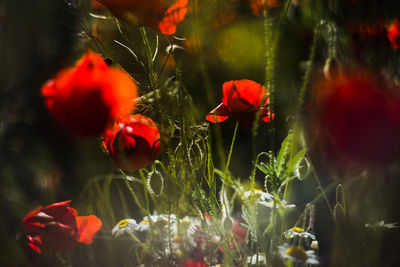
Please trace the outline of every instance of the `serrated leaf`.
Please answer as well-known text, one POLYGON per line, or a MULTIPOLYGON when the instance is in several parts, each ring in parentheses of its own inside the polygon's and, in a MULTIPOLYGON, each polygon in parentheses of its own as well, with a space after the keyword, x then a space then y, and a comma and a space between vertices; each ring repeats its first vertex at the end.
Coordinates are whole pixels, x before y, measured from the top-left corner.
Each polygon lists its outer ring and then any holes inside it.
POLYGON ((265 174, 271 176, 273 175, 274 171, 272 166, 262 163, 260 164, 256 164, 256 167, 265 174))
POLYGON ((294 172, 295 169, 303 159, 305 155, 306 151, 307 150, 303 149, 294 156, 287 164, 287 168, 284 175, 283 179, 285 179, 288 177, 290 177, 290 174, 294 172))
POLYGON ((279 176, 280 173, 285 163, 285 158, 287 154, 288 148, 293 136, 292 133, 289 133, 287 137, 284 140, 281 145, 281 147, 277 157, 276 164, 276 171, 279 176))

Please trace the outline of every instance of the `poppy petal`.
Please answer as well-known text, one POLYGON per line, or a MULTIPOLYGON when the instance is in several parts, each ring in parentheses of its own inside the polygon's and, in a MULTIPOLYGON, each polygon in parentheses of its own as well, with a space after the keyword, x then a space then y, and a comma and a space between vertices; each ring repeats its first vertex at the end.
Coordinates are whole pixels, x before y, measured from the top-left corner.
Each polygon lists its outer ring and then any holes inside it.
POLYGON ((203 262, 195 260, 188 260, 184 262, 183 267, 208 267, 206 266, 208 265, 203 262))
POLYGON ((231 111, 228 106, 227 106, 222 103, 220 105, 216 107, 216 108, 206 115, 206 120, 213 123, 219 123, 224 121, 229 118, 229 116, 231 113, 231 111))
POLYGON ((42 252, 39 246, 42 244, 42 240, 41 240, 40 236, 33 237, 29 235, 27 236, 28 242, 28 244, 32 249, 38 253, 42 253, 42 252))
POLYGON ((135 106, 135 101, 137 94, 137 87, 135 82, 128 73, 117 67, 109 67, 101 56, 93 52, 89 51, 80 59, 74 67, 66 69, 57 74, 55 78, 45 83, 42 89, 42 95, 49 111, 57 121, 59 125, 72 134, 82 137, 88 137, 97 135, 101 133, 106 129, 107 125, 117 118, 131 113, 135 106))
POLYGON ((160 134, 156 125, 151 119, 139 114, 119 118, 114 124, 103 136, 104 140, 103 143, 111 156, 116 162, 118 166, 126 170, 137 170, 145 167, 152 163, 160 154, 160 146, 159 142, 160 138, 160 134))
POLYGON ((38 207, 27 214, 23 220, 24 225, 25 224, 29 224, 33 221, 32 218, 33 217, 41 211, 43 207, 41 206, 38 207))
POLYGON ((95 215, 92 215, 88 216, 77 216, 76 219, 79 236, 78 241, 85 244, 91 244, 93 240, 94 237, 100 229, 102 225, 102 221, 97 217, 95 215))
POLYGON ((266 93, 265 87, 253 81, 249 80, 240 80, 234 82, 234 86, 230 89, 231 91, 231 97, 228 97, 228 105, 232 110, 237 112, 246 111, 254 111, 259 105, 264 92, 266 93))
POLYGON ((161 22, 159 24, 160 31, 164 34, 170 35, 175 33, 176 31, 176 27, 184 18, 187 12, 187 0, 178 0, 177 2, 169 7, 165 13, 165 15, 161 22))
MULTIPOLYGON (((269 110, 266 108, 260 108, 262 109, 261 114, 261 119, 265 122, 270 122, 271 120, 271 118, 269 110)), ((275 117, 275 114, 272 114, 272 119, 276 118, 275 117)))

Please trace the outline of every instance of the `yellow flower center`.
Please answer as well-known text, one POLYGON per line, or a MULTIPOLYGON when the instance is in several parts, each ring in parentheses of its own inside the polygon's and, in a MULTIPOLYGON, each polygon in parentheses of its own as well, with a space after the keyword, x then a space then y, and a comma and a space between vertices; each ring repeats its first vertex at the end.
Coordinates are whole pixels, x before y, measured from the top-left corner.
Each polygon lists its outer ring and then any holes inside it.
POLYGON ((285 252, 286 254, 296 259, 301 260, 303 261, 307 259, 308 257, 304 249, 300 246, 289 247, 285 252))
POLYGON ((173 241, 178 242, 180 241, 180 239, 179 235, 174 235, 173 237, 173 241))
MULTIPOLYGON (((276 204, 276 206, 282 206, 282 202, 278 201, 276 204)), ((272 207, 275 203, 274 201, 270 201, 269 203, 272 207)))
POLYGON ((142 224, 148 224, 150 222, 148 220, 144 220, 143 219, 142 224))
POLYGON ((303 228, 295 226, 296 227, 294 227, 289 230, 295 231, 293 232, 302 233, 306 231, 303 229, 303 228))
POLYGON ((129 221, 125 219, 123 220, 121 220, 118 224, 118 226, 120 229, 125 228, 129 225, 129 221))

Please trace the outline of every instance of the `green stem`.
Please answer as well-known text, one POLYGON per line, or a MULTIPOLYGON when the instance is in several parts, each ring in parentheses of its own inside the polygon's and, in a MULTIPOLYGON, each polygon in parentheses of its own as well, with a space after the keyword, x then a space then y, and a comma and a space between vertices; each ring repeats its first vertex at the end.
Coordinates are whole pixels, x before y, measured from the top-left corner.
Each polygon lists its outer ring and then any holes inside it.
POLYGON ((274 195, 274 204, 272 210, 271 216, 272 230, 272 236, 269 251, 269 258, 272 258, 272 256, 275 250, 276 242, 276 235, 277 213, 276 203, 278 200, 274 195))
POLYGON ((311 171, 317 183, 323 197, 326 203, 330 213, 332 217, 333 218, 334 218, 334 214, 332 208, 324 190, 321 184, 317 174, 311 161, 310 160, 310 165, 311 171))
POLYGON ((296 107, 296 117, 294 129, 298 129, 299 120, 300 120, 301 109, 303 105, 304 101, 305 94, 310 80, 313 67, 313 63, 316 52, 317 42, 319 34, 319 28, 320 30, 319 24, 315 29, 314 33, 313 42, 312 44, 310 56, 307 65, 308 63, 307 68, 302 85, 296 107))
POLYGON ((63 266, 70 266, 66 260, 61 256, 59 252, 57 252, 56 255, 56 257, 60 262, 63 266))
POLYGON ((234 145, 236 137, 239 124, 238 120, 235 125, 234 135, 233 133, 233 135, 231 144, 228 156, 228 158, 225 169, 225 173, 227 173, 229 166, 234 145))
MULTIPOLYGON (((202 32, 202 27, 198 26, 202 23, 199 19, 195 19, 193 22, 193 37, 195 41, 195 45, 198 52, 198 64, 205 91, 207 103, 210 107, 215 107, 217 103, 215 101, 215 97, 212 82, 208 73, 200 40, 200 35, 202 32)), ((214 127, 215 135, 215 141, 217 153, 221 166, 224 166, 226 160, 223 145, 223 138, 221 128, 218 126, 214 127)), ((197 18, 199 17, 200 9, 199 11, 200 5, 198 0, 193 2, 193 12, 197 18)))

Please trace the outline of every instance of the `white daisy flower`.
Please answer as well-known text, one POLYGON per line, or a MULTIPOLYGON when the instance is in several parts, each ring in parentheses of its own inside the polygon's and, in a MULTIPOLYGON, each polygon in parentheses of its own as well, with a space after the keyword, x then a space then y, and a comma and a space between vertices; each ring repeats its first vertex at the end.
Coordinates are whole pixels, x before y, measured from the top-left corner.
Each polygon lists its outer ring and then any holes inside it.
POLYGON ((122 220, 113 228, 111 232, 113 236, 117 237, 126 233, 130 232, 132 233, 136 231, 138 226, 136 220, 132 219, 125 219, 123 220, 122 220))
POLYGON ((145 219, 147 216, 140 222, 138 223, 137 227, 137 231, 140 232, 144 232, 149 230, 150 228, 150 221, 146 219, 145 219))
POLYGON ((293 262, 301 263, 309 265, 318 265, 319 263, 317 255, 316 255, 314 250, 304 250, 304 248, 300 246, 291 246, 290 248, 287 244, 283 246, 278 246, 278 252, 281 258, 285 260, 289 260, 293 262))
POLYGON ((285 238, 288 239, 293 239, 297 237, 299 238, 310 239, 315 240, 316 238, 313 234, 306 232, 303 228, 295 226, 290 229, 286 230, 284 233, 285 238))
POLYGON ((312 241, 310 246, 311 248, 312 249, 316 251, 318 251, 319 247, 318 241, 312 241))
MULTIPOLYGON (((257 202, 269 202, 273 201, 274 198, 272 194, 267 193, 259 189, 255 189, 253 193, 253 195, 257 200, 257 202)), ((244 192, 244 196, 247 200, 248 199, 251 197, 252 193, 251 191, 248 191, 244 192)))
POLYGON ((177 234, 182 234, 182 233, 186 234, 190 236, 194 234, 197 229, 198 226, 201 226, 201 222, 198 218, 194 217, 185 216, 184 218, 179 220, 180 221, 175 224, 176 225, 175 229, 177 234))
MULTIPOLYGON (((286 204, 288 203, 284 200, 280 201, 279 200, 276 204, 276 208, 279 209, 284 209, 293 208, 297 206, 294 204, 286 204)), ((268 202, 266 201, 260 202, 258 203, 269 208, 273 208, 274 206, 275 201, 273 200, 268 202)))
POLYGON ((176 223, 176 215, 173 214, 169 215, 165 214, 161 214, 159 215, 155 214, 150 216, 145 216, 142 221, 138 224, 137 231, 143 232, 144 231, 148 231, 150 228, 150 224, 161 229, 169 224, 171 225, 175 223, 176 223))
MULTIPOLYGON (((254 189, 253 195, 256 199, 256 203, 260 205, 265 206, 269 208, 273 208, 274 204, 274 196, 271 194, 258 189, 254 189)), ((287 202, 283 200, 282 201, 278 201, 276 204, 276 208, 281 209, 292 208, 296 206, 293 204, 287 204, 287 202)), ((247 200, 251 197, 251 191, 248 191, 244 192, 244 196, 247 200)))

